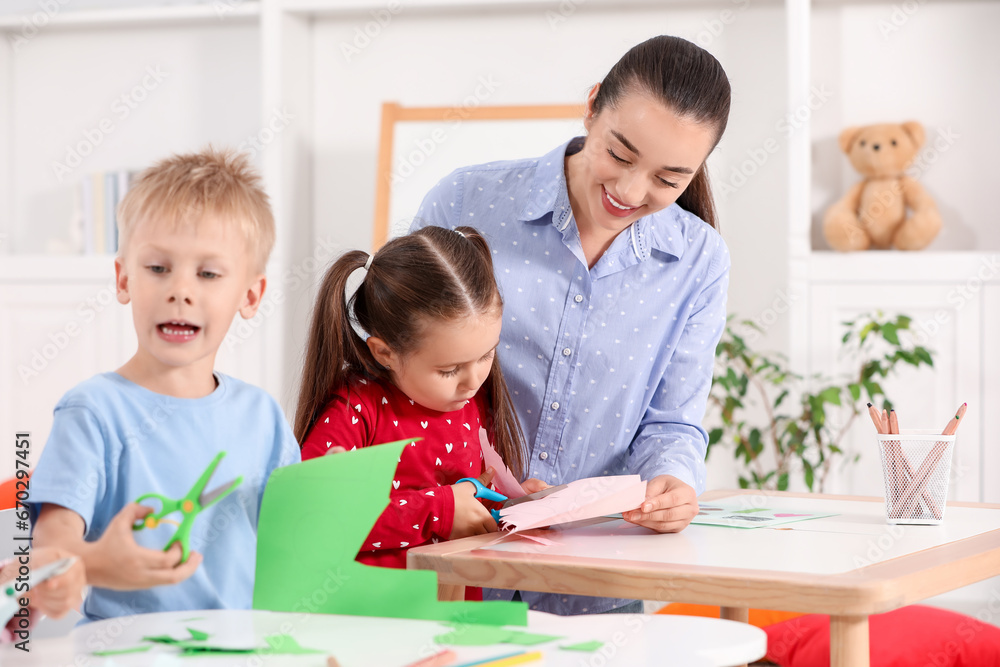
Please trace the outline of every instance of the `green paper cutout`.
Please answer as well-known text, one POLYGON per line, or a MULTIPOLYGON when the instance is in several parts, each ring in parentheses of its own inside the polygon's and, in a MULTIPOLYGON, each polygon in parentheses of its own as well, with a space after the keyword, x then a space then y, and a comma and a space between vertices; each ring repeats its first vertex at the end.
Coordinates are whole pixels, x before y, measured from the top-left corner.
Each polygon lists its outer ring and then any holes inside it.
POLYGON ((319 458, 274 470, 266 486, 259 517, 253 610, 319 613, 448 621, 493 625, 527 626, 527 604, 523 602, 440 602, 437 598, 437 573, 427 570, 408 570, 374 567, 355 562, 355 558, 377 519, 388 504, 389 490, 403 448, 415 440, 408 439, 319 458))
POLYGON ((512 631, 510 637, 503 641, 507 643, 527 646, 531 646, 562 638, 560 636, 556 636, 532 633, 520 631, 512 631))
POLYGON ((190 628, 187 629, 191 636, 191 639, 194 640, 203 641, 208 639, 210 635, 208 633, 190 628))
POLYGON ((165 644, 175 644, 183 642, 188 640, 183 640, 174 638, 168 635, 161 635, 159 636, 144 636, 141 641, 151 642, 165 644))
POLYGON ((302 647, 291 635, 283 634, 277 634, 265 637, 265 640, 272 650, 271 653, 282 654, 306 654, 323 653, 324 651, 302 647))
POLYGON ((126 654, 133 653, 146 652, 153 648, 152 646, 140 646, 124 649, 118 649, 98 651, 93 652, 92 655, 103 657, 126 654))
POLYGON ((473 625, 460 625, 450 632, 433 637, 435 642, 443 645, 466 646, 483 646, 504 643, 530 646, 558 639, 561 637, 526 632, 489 626, 473 625))
POLYGON ((582 651, 586 651, 591 652, 596 650, 603 646, 604 642, 594 640, 568 645, 558 647, 563 650, 582 651))
POLYGON ((184 623, 197 621, 204 620, 204 617, 194 617, 192 618, 182 619, 180 622, 184 623))

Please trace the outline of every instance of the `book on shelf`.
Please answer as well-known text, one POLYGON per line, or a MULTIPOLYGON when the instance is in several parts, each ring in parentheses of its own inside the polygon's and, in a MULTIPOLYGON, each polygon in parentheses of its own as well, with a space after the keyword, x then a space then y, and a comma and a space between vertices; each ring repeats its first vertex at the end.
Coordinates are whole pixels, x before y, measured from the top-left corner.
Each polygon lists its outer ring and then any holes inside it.
POLYGON ((118 241, 117 212, 118 206, 130 187, 132 179, 137 172, 128 170, 116 170, 118 171, 94 172, 83 177, 78 184, 76 197, 77 209, 75 215, 77 228, 80 236, 80 249, 83 254, 113 254, 117 252, 118 241))

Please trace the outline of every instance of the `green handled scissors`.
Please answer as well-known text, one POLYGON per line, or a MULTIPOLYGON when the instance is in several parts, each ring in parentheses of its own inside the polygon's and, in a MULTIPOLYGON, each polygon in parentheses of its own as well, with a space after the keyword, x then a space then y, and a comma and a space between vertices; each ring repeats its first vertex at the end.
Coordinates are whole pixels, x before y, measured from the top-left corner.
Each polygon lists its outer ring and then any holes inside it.
POLYGON ((174 512, 181 512, 183 517, 174 535, 166 545, 164 551, 169 550, 175 542, 180 542, 182 549, 182 563, 188 560, 190 550, 189 545, 191 528, 198 514, 220 500, 234 490, 243 481, 241 476, 222 485, 207 493, 203 492, 219 463, 226 453, 221 451, 208 466, 186 496, 177 501, 159 494, 153 493, 142 495, 135 501, 140 504, 146 499, 155 499, 160 501, 162 507, 159 511, 146 516, 142 523, 133 525, 133 530, 141 530, 145 528, 156 528, 166 516, 174 512))

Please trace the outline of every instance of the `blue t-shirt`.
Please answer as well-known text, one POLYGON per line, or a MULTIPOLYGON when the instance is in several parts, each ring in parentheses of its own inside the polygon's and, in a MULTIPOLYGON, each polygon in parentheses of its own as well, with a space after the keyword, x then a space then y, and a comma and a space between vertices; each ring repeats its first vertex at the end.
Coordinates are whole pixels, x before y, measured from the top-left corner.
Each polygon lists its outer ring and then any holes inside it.
MULTIPOLYGON (((280 406, 263 390, 217 372, 218 387, 210 395, 192 400, 154 393, 112 372, 98 375, 72 388, 56 405, 52 430, 30 482, 30 502, 33 520, 44 502, 63 506, 79 514, 85 522, 85 540, 97 541, 118 511, 144 494, 157 493, 173 499, 183 499, 219 451, 226 452, 204 490, 208 492, 242 475, 243 481, 234 491, 198 516, 193 525, 189 548, 204 555, 204 561, 192 577, 178 584, 131 591, 92 588, 82 608, 86 619, 95 620, 139 613, 180 610, 251 607, 255 567, 257 521, 265 484, 273 469, 301 461, 299 449, 280 406)), ((173 524, 133 532, 138 545, 161 550, 177 530, 173 524)), ((159 509, 159 501, 149 500, 143 504, 159 509)), ((179 512, 165 518, 181 520, 179 512)))

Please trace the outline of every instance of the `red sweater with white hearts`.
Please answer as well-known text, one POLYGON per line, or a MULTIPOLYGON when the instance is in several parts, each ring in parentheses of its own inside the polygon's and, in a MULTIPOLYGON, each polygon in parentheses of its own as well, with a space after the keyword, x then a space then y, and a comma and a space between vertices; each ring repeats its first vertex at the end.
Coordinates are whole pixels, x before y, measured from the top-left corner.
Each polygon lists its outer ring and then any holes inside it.
POLYGON ((341 446, 347 450, 416 437, 423 438, 404 447, 390 492, 390 502, 370 532, 356 560, 369 565, 406 569, 406 548, 448 539, 452 530, 454 515, 454 497, 451 485, 464 477, 478 477, 483 471, 483 461, 478 432, 485 412, 482 390, 460 410, 444 413, 431 410, 416 404, 392 384, 363 379, 349 385, 348 401, 337 399, 329 404, 302 443, 302 461, 323 456, 331 446, 341 446))

